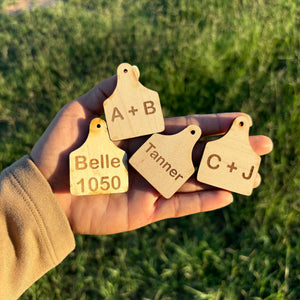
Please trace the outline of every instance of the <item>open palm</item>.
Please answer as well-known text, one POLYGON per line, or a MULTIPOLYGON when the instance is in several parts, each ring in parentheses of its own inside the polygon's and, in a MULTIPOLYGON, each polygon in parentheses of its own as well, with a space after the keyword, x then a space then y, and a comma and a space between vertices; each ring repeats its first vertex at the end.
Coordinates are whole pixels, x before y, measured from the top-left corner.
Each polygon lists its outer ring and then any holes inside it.
MULTIPOLYGON (((31 151, 31 157, 50 184, 55 195, 67 216, 74 232, 86 234, 109 234, 132 230, 162 219, 184 216, 185 215, 217 209, 225 206, 232 202, 232 194, 227 191, 207 186, 196 181, 193 177, 170 199, 163 198, 145 179, 129 166, 129 188, 128 193, 104 195, 82 196, 72 196, 69 191, 69 154, 83 143, 87 137, 90 120, 103 114, 103 101, 110 96, 116 85, 117 78, 114 76, 101 82, 86 94, 64 106, 31 151)), ((190 124, 195 124, 201 127, 202 136, 214 135, 224 133, 229 127, 233 119, 242 113, 223 113, 215 115, 195 115, 165 119, 165 134, 172 134, 178 132, 190 124)), ((260 155, 268 154, 272 149, 272 141, 266 136, 251 136, 250 142, 254 150, 260 155)), ((148 137, 141 137, 115 143, 121 148, 125 150, 130 157, 148 137)), ((198 164, 204 143, 198 142, 194 148, 193 159, 198 164)), ((260 180, 258 175, 255 186, 259 186, 260 180)))

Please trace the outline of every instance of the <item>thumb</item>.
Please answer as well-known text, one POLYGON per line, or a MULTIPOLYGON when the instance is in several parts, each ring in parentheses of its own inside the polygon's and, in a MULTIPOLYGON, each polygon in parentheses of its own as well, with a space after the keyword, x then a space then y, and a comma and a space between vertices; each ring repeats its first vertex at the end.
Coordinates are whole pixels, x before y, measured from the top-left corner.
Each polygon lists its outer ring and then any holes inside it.
POLYGON ((90 91, 78 98, 78 102, 84 107, 84 109, 92 113, 97 115, 101 115, 104 113, 103 108, 103 104, 104 100, 108 98, 113 92, 116 86, 117 82, 117 75, 115 75, 111 77, 100 82, 90 90, 90 91))

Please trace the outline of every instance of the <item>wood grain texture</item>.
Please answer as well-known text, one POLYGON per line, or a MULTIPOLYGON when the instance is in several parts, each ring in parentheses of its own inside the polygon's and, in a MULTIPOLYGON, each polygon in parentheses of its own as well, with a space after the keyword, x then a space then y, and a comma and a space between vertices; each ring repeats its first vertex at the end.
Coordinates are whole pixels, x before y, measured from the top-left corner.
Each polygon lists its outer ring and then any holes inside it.
POLYGON ((126 152, 116 146, 109 138, 105 121, 99 118, 96 118, 91 121, 90 125, 89 134, 84 144, 79 148, 72 152, 69 157, 70 167, 70 190, 73 195, 85 195, 106 194, 127 192, 128 188, 128 171, 127 156, 126 152))
POLYGON ((184 184, 195 171, 192 161, 192 151, 195 144, 201 135, 201 129, 195 125, 190 125, 179 133, 172 135, 153 134, 138 150, 130 159, 129 162, 158 192, 166 198, 172 197, 177 190, 184 184))
POLYGON ((260 156, 255 153, 250 144, 249 139, 249 129, 252 125, 251 121, 247 118, 243 116, 235 118, 228 132, 222 137, 214 141, 208 142, 205 147, 197 174, 197 180, 204 183, 244 195, 251 195, 253 188, 256 175, 258 171, 261 159, 260 156))
POLYGON ((139 81, 139 72, 138 68, 127 63, 122 63, 117 70, 117 84, 115 89, 111 96, 104 101, 103 105, 110 137, 114 141, 132 138, 136 137, 160 132, 164 130, 164 121, 159 97, 158 93, 143 86, 139 81))

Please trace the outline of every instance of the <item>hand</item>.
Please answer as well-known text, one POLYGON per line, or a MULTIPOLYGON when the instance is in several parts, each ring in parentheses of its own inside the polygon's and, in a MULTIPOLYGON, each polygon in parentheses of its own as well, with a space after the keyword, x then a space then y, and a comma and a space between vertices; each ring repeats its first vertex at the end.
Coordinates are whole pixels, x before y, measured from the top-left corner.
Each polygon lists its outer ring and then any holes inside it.
MULTIPOLYGON (((194 176, 170 199, 164 199, 145 179, 129 166, 129 188, 128 193, 91 196, 72 196, 69 191, 69 153, 81 146, 87 137, 90 120, 103 114, 103 102, 115 89, 117 78, 114 76, 101 82, 86 94, 64 106, 54 119, 32 150, 31 155, 32 159, 50 184, 55 195, 66 215, 74 232, 85 234, 111 234, 135 229, 156 221, 168 218, 172 218, 221 208, 231 203, 233 199, 230 192, 202 184, 196 181, 194 176)), ((200 125, 203 136, 225 133, 234 118, 242 113, 222 113, 214 115, 195 115, 165 119, 165 134, 172 134, 178 132, 190 124, 200 125)), ((272 141, 266 136, 251 136, 250 142, 254 150, 260 155, 268 154, 272 149, 272 141)), ((129 158, 148 137, 141 137, 115 143, 126 151, 129 158)), ((198 165, 203 146, 203 142, 198 142, 193 153, 193 159, 198 165)), ((260 185, 260 178, 258 175, 255 186, 260 185)))

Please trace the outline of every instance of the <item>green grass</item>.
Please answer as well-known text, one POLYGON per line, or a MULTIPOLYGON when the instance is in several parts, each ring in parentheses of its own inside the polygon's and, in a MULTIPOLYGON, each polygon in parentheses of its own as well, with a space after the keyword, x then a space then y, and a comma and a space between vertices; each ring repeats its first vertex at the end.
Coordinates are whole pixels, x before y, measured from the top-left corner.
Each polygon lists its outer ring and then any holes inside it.
POLYGON ((268 135, 274 140, 274 152, 264 158, 261 165, 262 185, 249 197, 235 195, 235 202, 227 208, 213 212, 160 222, 132 232, 110 236, 76 236, 77 249, 59 266, 47 274, 30 288, 20 299, 281 299, 300 299, 300 149, 299 145, 300 135, 300 8, 296 0, 254 1, 179 0, 175 1, 143 0, 82 1, 72 0, 58 3, 55 8, 43 8, 15 15, 0 14, 0 170, 28 152, 62 105, 87 91, 100 80, 114 74, 119 63, 126 61, 139 66, 142 84, 159 92, 165 116, 230 111, 243 111, 251 115, 254 123, 251 133, 268 135))

